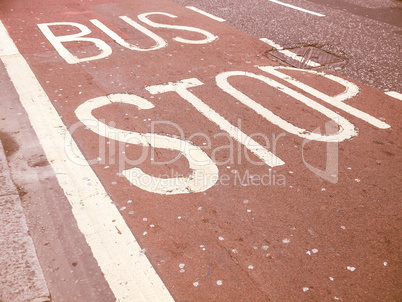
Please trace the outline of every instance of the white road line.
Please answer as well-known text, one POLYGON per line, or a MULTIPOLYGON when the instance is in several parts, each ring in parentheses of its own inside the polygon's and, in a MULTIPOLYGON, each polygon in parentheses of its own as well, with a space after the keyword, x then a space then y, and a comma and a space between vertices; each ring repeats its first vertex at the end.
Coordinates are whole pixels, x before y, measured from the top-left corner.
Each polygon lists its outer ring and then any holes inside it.
POLYGON ((392 97, 402 101, 402 94, 394 91, 388 91, 390 92, 385 92, 385 94, 392 97))
POLYGON ((278 44, 277 44, 271 40, 270 40, 266 38, 260 38, 261 41, 273 47, 278 50, 282 50, 283 48, 278 44))
POLYGON ((275 0, 267 0, 277 4, 278 4, 291 8, 304 12, 317 16, 321 17, 325 17, 325 15, 312 11, 301 8, 296 6, 279 1, 275 0))
POLYGON ((279 52, 295 60, 305 64, 311 67, 317 67, 321 66, 320 64, 310 60, 305 61, 304 58, 289 50, 283 50, 283 48, 279 45, 272 41, 266 38, 261 38, 260 40, 265 43, 277 49, 278 51, 279 52))
POLYGON ((147 258, 124 220, 90 166, 73 164, 71 159, 66 154, 65 147, 73 148, 78 157, 84 158, 63 122, 23 56, 21 55, 8 34, 2 22, 0 20, 0 57, 20 97, 21 102, 28 114, 30 121, 55 172, 56 176, 70 203, 79 228, 84 235, 117 301, 173 301, 172 297, 147 258), (92 185, 88 186, 82 179, 89 179, 92 185))
POLYGON ((226 20, 222 18, 215 16, 202 10, 192 6, 186 6, 186 8, 187 8, 194 11, 206 16, 210 18, 219 22, 226 22, 226 20))

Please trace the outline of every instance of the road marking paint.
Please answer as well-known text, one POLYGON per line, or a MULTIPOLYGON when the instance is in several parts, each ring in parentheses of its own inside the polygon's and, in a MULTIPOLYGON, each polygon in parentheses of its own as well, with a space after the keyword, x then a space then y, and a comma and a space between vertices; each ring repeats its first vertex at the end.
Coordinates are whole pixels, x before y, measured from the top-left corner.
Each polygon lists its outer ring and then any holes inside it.
MULTIPOLYGON (((139 168, 134 168, 123 170, 122 173, 132 184, 146 191, 165 195, 202 192, 212 187, 217 181, 219 177, 219 171, 214 161, 199 147, 193 144, 189 141, 173 137, 152 133, 142 133, 115 128, 108 125, 100 121, 93 116, 92 111, 109 104, 116 103, 122 103, 132 105, 142 110, 155 108, 153 104, 145 99, 133 94, 111 94, 111 95, 94 98, 87 101, 79 106, 75 111, 76 115, 79 119, 87 128, 101 136, 122 142, 142 146, 149 146, 156 148, 179 151, 188 160, 189 166, 193 171, 188 177, 161 178, 147 174, 139 168)), ((124 162, 133 165, 137 165, 145 160, 143 152, 141 158, 133 161, 124 156, 124 162)))
POLYGON ((167 46, 167 42, 163 39, 130 18, 126 16, 120 16, 120 19, 124 20, 124 21, 138 30, 150 38, 155 41, 155 46, 148 48, 144 49, 132 44, 128 43, 117 34, 106 26, 101 22, 95 18, 89 21, 103 31, 117 43, 124 47, 125 47, 131 50, 142 51, 147 51, 156 50, 167 46))
POLYGON ((74 64, 87 61, 101 59, 107 57, 112 54, 112 49, 107 43, 102 40, 96 38, 84 37, 92 32, 88 27, 82 24, 77 23, 73 22, 56 22, 52 23, 46 23, 38 24, 39 29, 41 30, 44 35, 51 43, 58 52, 69 64, 74 64), (94 56, 88 57, 81 59, 71 54, 69 50, 62 44, 65 42, 75 42, 73 41, 84 42, 88 42, 92 43, 100 50, 100 54, 94 56), (78 28, 81 32, 68 35, 56 36, 52 32, 49 27, 54 26, 72 26, 78 28))
POLYGON ((0 19, 0 58, 4 56, 10 56, 15 55, 20 53, 14 43, 9 36, 7 31, 4 26, 0 19))
POLYGON ((90 166, 72 165, 70 159, 66 154, 64 145, 67 138, 78 157, 84 157, 73 140, 69 132, 23 56, 19 53, 2 22, 0 20, 0 58, 4 64, 12 82, 29 117, 31 124, 39 139, 48 159, 54 170, 59 183, 70 203, 79 228, 84 235, 117 301, 173 301, 172 297, 147 258, 127 225, 90 166), (91 179, 92 186, 88 186, 79 180, 84 178, 91 179), (117 227, 120 232, 116 232, 117 227))
POLYGON ((279 1, 275 0, 267 0, 274 3, 288 7, 294 9, 311 14, 317 16, 321 17, 325 17, 325 15, 312 11, 301 8, 296 6, 279 1))
MULTIPOLYGON (((77 64, 77 63, 106 58, 112 54, 112 48, 104 41, 98 38, 88 37, 92 32, 86 25, 74 22, 55 22, 51 23, 43 23, 37 25, 43 34, 49 41, 57 51, 61 57, 65 59, 70 64, 77 64), (63 44, 66 42, 89 42, 95 45, 99 50, 99 54, 89 57, 79 58, 71 53, 63 44), (76 27, 80 32, 67 35, 56 36, 49 28, 53 26, 65 26, 76 27)), ((120 16, 121 19, 154 41, 154 45, 148 48, 142 48, 136 45, 127 42, 117 34, 97 19, 88 20, 121 46, 131 50, 144 52, 156 50, 166 47, 169 44, 165 40, 143 26, 126 16, 120 16)), ((172 18, 177 18, 177 16, 171 14, 160 12, 151 12, 138 15, 138 19, 150 26, 156 28, 161 28, 195 32, 205 36, 205 39, 195 40, 191 40, 179 37, 175 37, 172 39, 180 43, 193 44, 203 44, 210 43, 218 39, 218 37, 207 31, 195 27, 172 25, 153 22, 147 18, 150 15, 163 15, 172 18)))
POLYGON ((385 94, 392 97, 402 101, 402 94, 394 91, 388 91, 390 92, 385 92, 385 94))
POLYGON ((258 68, 280 78, 297 87, 335 107, 340 109, 380 129, 387 129, 391 127, 390 125, 368 114, 345 103, 344 101, 352 98, 358 94, 360 90, 358 86, 348 81, 336 76, 313 70, 303 70, 301 71, 325 77, 345 87, 345 91, 335 96, 329 96, 279 71, 278 70, 301 70, 296 68, 279 66, 276 67, 272 66, 266 66, 258 68))
POLYGON ((219 22, 226 22, 226 20, 222 18, 216 16, 202 10, 192 6, 186 6, 186 8, 187 8, 194 11, 206 16, 210 18, 219 22))
POLYGON ((148 12, 150 13, 145 13, 138 15, 138 19, 144 23, 152 27, 157 28, 173 29, 177 30, 181 30, 199 33, 205 36, 205 38, 201 40, 191 40, 180 37, 175 37, 172 39, 180 43, 193 44, 206 44, 215 41, 218 37, 207 31, 194 27, 186 26, 172 25, 154 22, 148 19, 148 16, 153 15, 161 15, 166 16, 172 18, 177 18, 177 16, 168 13, 160 12, 148 12))
POLYGON ((266 38, 261 38, 260 40, 265 43, 277 49, 278 51, 279 52, 289 57, 294 60, 298 61, 307 65, 311 67, 317 67, 321 66, 320 64, 310 60, 305 61, 304 57, 300 56, 297 54, 289 50, 284 50, 283 47, 282 47, 274 42, 266 38))
MULTIPOLYGON (((252 73, 240 71, 232 71, 230 72, 224 72, 216 76, 216 83, 220 88, 263 117, 268 121, 277 126, 290 133, 309 140, 328 142, 340 142, 359 135, 353 124, 338 114, 296 91, 279 83, 272 79, 264 76, 252 73), (258 80, 284 93, 326 116, 339 126, 339 130, 337 133, 328 135, 308 131, 305 129, 298 127, 276 115, 265 107, 255 101, 234 87, 229 83, 228 78, 233 76, 242 76, 258 80)), ((269 70, 268 67, 256 66, 264 71, 269 70)))
POLYGON ((270 40, 266 38, 260 38, 261 41, 277 49, 277 50, 281 50, 284 48, 282 47, 278 44, 277 44, 271 40, 270 40))
POLYGON ((286 164, 281 159, 266 149, 257 142, 233 125, 227 120, 187 89, 189 88, 196 87, 204 84, 196 78, 187 79, 173 83, 172 82, 164 84, 149 86, 144 88, 152 94, 158 94, 168 92, 175 92, 180 96, 187 101, 208 119, 218 125, 222 130, 226 131, 229 135, 240 143, 271 167, 279 166, 286 164))

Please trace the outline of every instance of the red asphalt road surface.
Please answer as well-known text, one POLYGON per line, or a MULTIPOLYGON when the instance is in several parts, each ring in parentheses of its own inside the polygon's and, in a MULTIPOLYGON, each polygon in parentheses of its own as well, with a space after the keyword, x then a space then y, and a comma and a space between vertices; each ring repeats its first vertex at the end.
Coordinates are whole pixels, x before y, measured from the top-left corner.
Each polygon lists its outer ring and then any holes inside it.
MULTIPOLYGON (((400 121, 401 103, 381 92, 347 79, 359 87, 361 91, 345 103, 387 123, 392 128, 380 129, 315 97, 277 77, 269 74, 255 66, 274 66, 279 64, 264 55, 271 47, 233 28, 169 1, 110 1, 46 0, 42 1, 8 0, 0 2, 0 17, 19 50, 29 64, 66 126, 70 128, 74 139, 125 219, 131 230, 175 300, 182 301, 325 301, 341 299, 347 301, 396 301, 401 299, 400 240, 400 176, 401 166, 400 121), (280 128, 217 86, 216 75, 231 71, 247 72, 274 79, 344 117, 358 129, 356 136, 338 143, 311 141, 280 128), (161 194, 140 189, 121 174, 126 168, 140 168, 146 173, 157 177, 188 176, 192 172, 188 160, 177 151, 136 145, 103 138, 80 123, 74 111, 87 100, 112 94, 134 94, 151 102, 155 108, 145 110, 126 104, 109 104, 93 111, 95 117, 116 128, 143 133, 154 132, 187 140, 198 146, 217 164, 220 179, 206 191, 181 194, 161 194), (54 22, 74 22, 87 26, 92 32, 87 36, 105 41, 113 50, 106 58, 70 64, 63 59, 37 25, 54 22), (192 93, 231 123, 279 157, 286 164, 271 167, 249 151, 175 92, 151 94, 145 87, 195 78, 204 84, 189 89, 192 93), (97 19, 128 43, 147 50, 156 44, 153 40, 118 17, 127 16, 168 43, 164 48, 148 51, 131 50, 118 44, 89 20, 97 19), (219 37, 209 43, 192 44, 176 41, 176 37, 194 41, 204 40, 206 35, 192 31, 151 26, 140 20, 138 14, 161 12, 176 16, 154 14, 146 17, 157 24, 188 26, 201 29, 219 37), (335 162, 330 177, 319 177, 310 166, 323 170, 332 158, 335 162)), ((228 79, 231 85, 288 122, 310 132, 318 128, 324 130, 329 118, 279 90, 251 77, 237 75, 228 79)), ((282 71, 331 96, 344 92, 343 86, 327 78, 302 71, 282 71)), ((93 43, 72 41, 62 43, 73 55, 82 58, 98 55, 100 51, 93 43)), ((54 25, 48 27, 55 36, 70 35, 81 31, 73 25, 54 25)))

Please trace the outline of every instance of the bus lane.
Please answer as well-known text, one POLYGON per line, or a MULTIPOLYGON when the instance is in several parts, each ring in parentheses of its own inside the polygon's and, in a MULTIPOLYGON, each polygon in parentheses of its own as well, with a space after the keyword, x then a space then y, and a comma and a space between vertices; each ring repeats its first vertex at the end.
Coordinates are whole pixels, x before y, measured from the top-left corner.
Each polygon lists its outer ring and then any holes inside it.
MULTIPOLYGON (((35 75, 74 141, 65 135, 64 150, 72 170, 90 165, 147 257, 173 297, 177 301, 198 300, 256 300, 342 299, 392 297, 397 291, 398 216, 399 162, 400 102, 378 91, 346 79, 320 72, 281 67, 264 54, 270 48, 261 41, 196 12, 166 1, 142 1, 50 2, 53 6, 42 4, 39 9, 2 19, 8 32, 35 75)), ((94 181, 86 177, 74 180, 77 186, 90 188, 94 181)), ((116 224, 115 233, 120 236, 124 231, 116 224)))

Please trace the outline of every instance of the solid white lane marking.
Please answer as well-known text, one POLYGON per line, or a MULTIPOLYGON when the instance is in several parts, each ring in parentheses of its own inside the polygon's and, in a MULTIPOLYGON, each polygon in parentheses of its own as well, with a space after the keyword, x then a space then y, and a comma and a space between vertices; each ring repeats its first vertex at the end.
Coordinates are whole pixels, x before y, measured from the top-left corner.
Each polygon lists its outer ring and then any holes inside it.
POLYGON ((392 97, 402 101, 402 94, 394 91, 388 91, 390 92, 385 92, 385 94, 392 97))
POLYGON ((317 16, 322 17, 326 16, 325 15, 312 11, 301 8, 296 6, 279 1, 275 0, 267 0, 274 3, 288 7, 294 9, 307 13, 317 16))
POLYGON ((305 59, 304 58, 289 50, 284 50, 283 47, 282 47, 271 40, 270 40, 266 38, 261 38, 260 40, 265 43, 277 49, 278 51, 279 52, 289 57, 294 60, 298 61, 307 65, 311 67, 317 67, 321 66, 320 64, 310 60, 305 61, 305 59))
POLYGON ((4 26, 0 19, 0 56, 15 55, 20 53, 14 43, 9 36, 4 26))
POLYGON ((83 158, 82 154, 73 140, 69 132, 23 56, 18 51, 0 20, 0 58, 3 62, 23 105, 29 116, 31 123, 56 174, 58 181, 70 203, 79 228, 84 235, 117 301, 173 301, 172 297, 147 258, 127 225, 92 169, 87 165, 74 165, 65 152, 65 141, 71 142, 69 148, 73 148, 76 155, 83 158), (91 180, 91 187, 81 180, 85 178, 91 180))
POLYGON ((226 20, 222 18, 216 16, 202 10, 192 6, 186 6, 186 8, 187 8, 194 11, 206 16, 210 18, 219 22, 226 22, 226 20))

